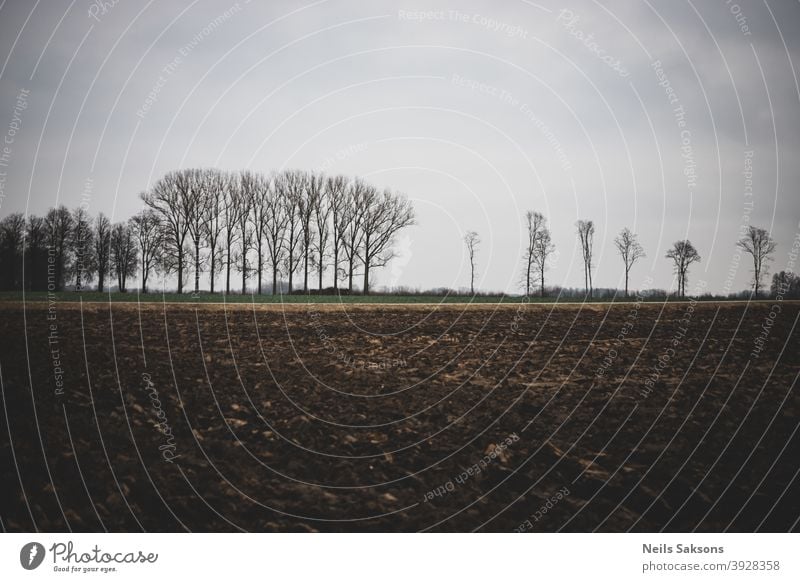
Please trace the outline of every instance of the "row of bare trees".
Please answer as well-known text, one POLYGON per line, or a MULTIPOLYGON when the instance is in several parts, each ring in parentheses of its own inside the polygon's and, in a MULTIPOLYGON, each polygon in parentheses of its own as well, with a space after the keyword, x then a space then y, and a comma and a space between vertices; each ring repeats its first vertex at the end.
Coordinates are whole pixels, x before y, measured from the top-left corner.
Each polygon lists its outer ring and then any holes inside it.
POLYGON ((254 277, 259 295, 270 272, 272 293, 280 292, 279 281, 288 280, 289 293, 295 289, 297 277, 302 277, 302 291, 310 291, 310 275, 316 272, 318 289, 323 289, 323 278, 330 269, 335 291, 342 279, 352 293, 356 274, 363 275, 362 292, 369 293, 371 271, 392 259, 394 234, 415 222, 413 207, 405 197, 375 187, 362 180, 290 169, 270 176, 250 171, 226 172, 214 169, 187 169, 168 172, 140 196, 147 207, 128 221, 113 225, 102 213, 94 221, 82 206, 71 212, 63 206, 50 210, 44 219, 16 214, 3 220, 3 246, 10 258, 3 261, 4 287, 61 290, 69 278, 79 291, 97 276, 97 289, 103 291, 108 277, 115 274, 120 291, 127 290, 127 279, 139 272, 144 293, 152 273, 157 272, 177 278, 177 292, 182 293, 192 274, 194 292, 200 292, 201 277, 208 276, 211 293, 216 290, 216 279, 223 275, 225 292, 232 292, 232 273, 240 274, 242 294, 254 277), (27 284, 22 281, 23 267, 27 275, 27 284))
POLYGON ((7 216, 0 223, 0 287, 5 290, 61 291, 70 279, 77 290, 84 289, 97 276, 97 289, 105 290, 109 276, 116 276, 118 287, 125 291, 127 279, 136 272, 136 248, 133 228, 128 222, 113 224, 102 212, 93 220, 83 207, 71 211, 63 205, 52 209, 43 217, 30 214, 27 218, 18 213, 7 216))
MULTIPOLYGON (((528 211, 525 216, 526 233, 522 281, 526 296, 531 296, 538 282, 540 296, 545 297, 545 274, 549 261, 555 250, 546 218, 540 212, 528 211)), ((775 241, 765 229, 749 225, 746 232, 737 242, 737 247, 751 256, 753 263, 752 289, 755 297, 759 296, 761 283, 776 247, 775 241)), ((689 267, 701 260, 701 256, 689 240, 679 240, 666 253, 665 257, 672 260, 678 286, 677 295, 685 298, 689 267)), ((635 263, 647 255, 637 236, 626 226, 613 241, 623 262, 625 283, 624 294, 628 298, 630 273, 635 263)), ((575 223, 583 261, 585 291, 586 297, 593 298, 593 250, 595 226, 593 221, 580 219, 575 223)), ((464 238, 470 263, 470 293, 474 294, 477 247, 481 239, 476 231, 468 231, 464 238)))

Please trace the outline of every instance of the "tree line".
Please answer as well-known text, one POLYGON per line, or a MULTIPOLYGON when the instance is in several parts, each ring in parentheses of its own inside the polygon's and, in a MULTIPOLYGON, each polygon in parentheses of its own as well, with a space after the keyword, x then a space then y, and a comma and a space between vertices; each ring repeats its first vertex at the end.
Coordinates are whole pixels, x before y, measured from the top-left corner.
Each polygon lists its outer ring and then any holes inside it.
MULTIPOLYGON (((546 295, 545 273, 552 256, 556 251, 547 221, 543 214, 531 210, 526 212, 525 219, 526 234, 523 261, 522 280, 525 296, 532 296, 537 286, 541 297, 546 295)), ((753 296, 758 297, 762 289, 762 282, 777 245, 767 230, 750 225, 735 245, 751 258, 753 267, 751 285, 753 296)), ((685 297, 689 268, 702 260, 700 255, 690 240, 678 240, 666 251, 665 258, 671 259, 677 282, 677 296, 685 297)), ((635 263, 647 255, 636 234, 626 227, 614 238, 614 245, 622 260, 624 271, 624 295, 628 298, 630 273, 635 263)), ((579 219, 575 224, 583 262, 585 298, 593 298, 593 251, 595 228, 593 220, 579 219)), ((800 280, 792 272, 783 271, 774 274, 770 291, 772 295, 800 296, 800 280)), ((477 248, 480 242, 480 235, 475 231, 468 231, 464 238, 470 265, 470 292, 474 295, 474 286, 477 248)))
POLYGON ((225 293, 232 293, 232 274, 239 274, 242 294, 253 277, 259 295, 264 291, 265 278, 271 274, 271 293, 280 293, 279 281, 287 281, 289 294, 300 289, 296 277, 302 277, 302 291, 310 292, 310 277, 316 273, 318 289, 322 290, 324 275, 330 270, 334 292, 340 292, 340 281, 346 281, 347 292, 354 292, 354 277, 362 276, 362 293, 370 293, 370 273, 374 268, 383 266, 392 258, 394 237, 399 230, 415 223, 414 209, 406 197, 386 189, 382 190, 362 180, 292 169, 267 175, 251 171, 228 172, 215 169, 185 169, 168 172, 141 196, 145 208, 128 220, 112 224, 102 212, 93 219, 82 205, 71 211, 63 205, 49 210, 44 217, 12 214, 0 221, 0 271, 3 290, 59 291, 72 281, 76 290, 86 289, 96 279, 98 291, 104 291, 113 276, 120 292, 126 292, 129 278, 140 275, 141 291, 146 293, 151 276, 156 273, 177 278, 177 293, 183 293, 192 274, 194 293, 199 292, 201 276, 208 276, 211 292, 215 292, 218 277, 223 277, 225 293))
MULTIPOLYGON (((112 224, 102 212, 93 219, 83 205, 71 211, 63 205, 49 210, 45 216, 11 214, 0 221, 0 290, 61 291, 70 281, 79 292, 96 280, 96 289, 102 292, 114 278, 119 291, 126 292, 129 278, 139 275, 144 294, 153 273, 177 278, 177 292, 182 294, 193 274, 193 291, 199 293, 201 277, 208 276, 211 293, 217 291, 217 279, 222 277, 226 294, 233 292, 233 274, 239 274, 241 292, 246 294, 249 280, 260 295, 269 277, 271 293, 309 291, 313 275, 321 292, 326 273, 331 272, 333 293, 354 291, 354 277, 362 277, 361 291, 369 294, 371 270, 383 266, 393 257, 394 234, 415 222, 414 210, 408 199, 387 189, 381 190, 361 179, 295 170, 266 174, 249 171, 229 172, 213 169, 186 169, 167 172, 147 191, 140 195, 145 208, 128 220, 112 224)), ((547 220, 540 212, 528 211, 525 215, 525 229, 522 283, 525 295, 546 295, 546 272, 556 250, 547 220)), ((777 245, 767 230, 749 225, 736 246, 752 259, 751 293, 757 298, 777 245)), ((690 240, 678 240, 666 252, 677 280, 677 295, 685 298, 689 269, 702 258, 690 240)), ((583 263, 585 297, 593 298, 595 223, 581 218, 575 225, 583 263)), ((625 227, 613 241, 623 264, 626 298, 629 293, 629 275, 636 262, 647 255, 634 232, 625 227)), ((791 296, 800 295, 800 281, 793 273, 783 271, 773 276, 770 293, 791 296)), ((474 295, 479 233, 470 230, 464 237, 470 264, 470 293, 474 295)))

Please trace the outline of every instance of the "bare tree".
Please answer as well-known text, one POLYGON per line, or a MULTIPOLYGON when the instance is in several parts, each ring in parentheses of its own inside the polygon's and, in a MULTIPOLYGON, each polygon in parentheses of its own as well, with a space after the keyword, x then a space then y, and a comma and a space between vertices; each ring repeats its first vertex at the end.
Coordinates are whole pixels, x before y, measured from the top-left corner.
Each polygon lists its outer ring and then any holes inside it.
POLYGON ((343 227, 342 245, 348 267, 348 291, 352 294, 355 268, 364 237, 363 225, 367 208, 369 186, 361 180, 357 179, 348 185, 342 223, 343 227))
POLYGON ((330 230, 334 276, 334 290, 338 291, 340 254, 344 242, 344 238, 347 228, 347 219, 349 215, 346 210, 347 200, 347 179, 343 176, 329 177, 326 181, 326 192, 325 197, 327 198, 331 217, 331 226, 330 230))
POLYGON ((214 294, 216 277, 225 265, 223 242, 223 237, 226 227, 226 213, 228 192, 231 178, 229 174, 215 169, 209 169, 202 172, 204 187, 208 201, 204 208, 206 215, 203 221, 205 241, 209 251, 209 264, 210 292, 214 294))
POLYGON ((524 261, 524 279, 525 293, 526 297, 530 296, 537 273, 536 264, 537 243, 541 234, 542 230, 545 226, 545 218, 541 213, 528 210, 525 215, 527 236, 526 243, 524 261))
POLYGON ((762 276, 767 273, 768 267, 767 263, 771 260, 776 247, 776 243, 766 229, 749 226, 746 235, 737 242, 737 246, 747 253, 750 254, 753 260, 753 283, 754 297, 758 297, 762 276))
POLYGON ((240 232, 239 226, 245 206, 243 199, 240 176, 231 174, 225 186, 227 186, 223 202, 223 232, 225 247, 225 294, 231 294, 231 271, 237 261, 235 250, 240 232))
POLYGON ((549 258, 555 251, 555 246, 552 242, 551 233, 546 223, 546 219, 542 219, 538 235, 534 243, 534 250, 533 261, 538 270, 538 274, 540 287, 540 293, 541 297, 545 297, 545 273, 548 263, 549 258))
POLYGON ((297 252, 301 242, 302 228, 299 213, 299 209, 304 193, 305 174, 301 172, 292 170, 287 170, 280 175, 276 183, 281 197, 284 203, 284 211, 287 223, 285 246, 285 260, 288 278, 288 291, 290 295, 293 290, 293 276, 296 269, 297 252))
POLYGON ((265 233, 269 258, 272 270, 272 294, 276 295, 278 291, 278 275, 281 263, 285 257, 285 242, 287 222, 286 206, 282 197, 286 190, 283 176, 277 175, 270 181, 271 185, 268 191, 267 197, 264 202, 265 210, 269 217, 265 233))
POLYGON ((151 209, 145 209, 130 219, 130 225, 131 232, 138 252, 142 285, 141 292, 147 294, 147 284, 150 273, 159 261, 161 251, 163 243, 163 230, 157 213, 151 209))
POLYGON ((774 297, 781 297, 785 299, 795 299, 800 297, 800 278, 793 271, 780 271, 773 274, 770 290, 770 294, 774 297))
POLYGON ((251 172, 243 171, 239 177, 239 185, 237 193, 238 200, 237 219, 235 226, 238 230, 238 242, 239 244, 237 256, 238 267, 242 277, 242 295, 246 294, 246 285, 250 264, 248 258, 248 254, 253 247, 254 235, 250 217, 252 206, 252 198, 251 191, 253 187, 253 181, 251 172))
POLYGON ((97 290, 102 293, 104 290, 106 278, 110 268, 110 248, 111 226, 110 220, 101 212, 95 220, 94 231, 94 250, 98 280, 97 290))
POLYGON ((187 173, 182 171, 171 171, 157 181, 150 192, 142 194, 142 198, 145 203, 159 214, 164 228, 164 267, 169 272, 175 271, 177 275, 177 293, 183 293, 186 253, 185 245, 190 227, 185 217, 190 214, 186 209, 190 204, 190 185, 187 173))
POLYGON ((380 195, 374 187, 367 190, 367 203, 363 223, 363 244, 361 251, 360 258, 364 268, 364 276, 363 295, 369 294, 370 286, 370 269, 383 266, 393 257, 392 246, 394 236, 400 229, 415 224, 415 217, 413 207, 407 199, 393 194, 386 189, 380 195))
POLYGON ((138 262, 136 243, 131 229, 127 223, 118 223, 113 226, 110 240, 112 270, 117 276, 119 292, 127 292, 127 278, 134 275, 136 272, 138 262))
POLYGON ((263 175, 249 173, 248 184, 245 191, 250 201, 250 214, 253 226, 253 238, 256 254, 257 294, 262 295, 262 278, 264 267, 264 259, 268 245, 266 240, 269 230, 269 223, 273 218, 270 211, 271 184, 269 178, 263 175))
POLYGON ((625 269, 625 297, 628 298, 629 280, 629 274, 632 267, 637 260, 646 256, 643 248, 639 242, 637 235, 632 233, 626 226, 615 239, 614 243, 620 254, 623 260, 625 269))
POLYGON ((201 249, 206 237, 206 222, 209 218, 208 208, 212 202, 203 170, 193 169, 180 171, 184 176, 187 190, 183 206, 184 220, 187 224, 190 241, 193 251, 194 283, 194 294, 199 293, 200 278, 202 270, 201 249))
POLYGON ((26 230, 26 223, 24 215, 20 213, 14 213, 0 220, 0 290, 21 290, 23 286, 23 258, 26 230))
POLYGON ((474 296, 475 264, 475 260, 477 248, 481 241, 477 231, 469 231, 465 234, 464 239, 467 249, 470 265, 471 272, 470 275, 470 294, 474 296))
MULTIPOLYGON (((331 235, 331 228, 329 224, 329 220, 332 210, 331 206, 332 202, 330 197, 329 179, 324 179, 322 175, 319 175, 320 182, 324 185, 313 199, 314 223, 316 231, 315 243, 316 265, 318 276, 318 288, 321 292, 323 288, 323 276, 325 269, 325 260, 327 249, 329 239, 331 235)), ((334 268, 334 278, 336 278, 335 266, 334 268)))
POLYGON ((47 289, 47 233, 45 225, 45 220, 41 217, 29 215, 27 220, 25 237, 24 278, 24 283, 27 288, 36 291, 47 289))
POLYGON ((75 290, 79 292, 83 290, 84 283, 89 283, 95 271, 95 260, 92 221, 90 216, 84 207, 80 206, 73 211, 72 228, 69 244, 72 248, 74 259, 75 290))
POLYGON ((591 299, 593 294, 592 277, 592 267, 593 241, 595 229, 593 221, 589 220, 577 220, 576 225, 581 246, 584 265, 585 287, 587 297, 591 299))
POLYGON ((302 251, 304 267, 303 292, 308 292, 309 259, 313 250, 314 232, 313 219, 314 213, 314 209, 317 204, 317 199, 321 194, 324 182, 324 178, 322 174, 316 173, 308 173, 302 172, 303 194, 298 197, 298 213, 302 235, 302 251))
POLYGON ((69 268, 71 259, 69 243, 73 225, 72 215, 64 205, 49 210, 45 218, 45 227, 47 235, 47 243, 49 255, 48 260, 48 290, 59 291, 63 290, 66 273, 69 268), (49 270, 52 263, 52 272, 49 270))
POLYGON ((685 297, 685 289, 689 267, 694 263, 700 261, 701 257, 690 241, 686 240, 682 240, 674 243, 672 248, 666 253, 665 257, 673 260, 675 273, 678 278, 678 293, 681 298, 685 297))

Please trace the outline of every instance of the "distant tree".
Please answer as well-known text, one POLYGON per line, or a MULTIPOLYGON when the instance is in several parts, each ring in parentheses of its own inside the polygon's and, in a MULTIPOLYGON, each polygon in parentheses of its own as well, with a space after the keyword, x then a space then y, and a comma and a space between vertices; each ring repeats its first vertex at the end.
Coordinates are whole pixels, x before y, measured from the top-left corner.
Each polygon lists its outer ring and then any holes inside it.
POLYGON ((340 253, 343 251, 344 239, 348 224, 347 220, 349 216, 347 209, 348 198, 347 193, 347 179, 343 176, 329 177, 326 181, 326 196, 329 205, 331 220, 331 241, 334 276, 334 290, 338 290, 339 275, 340 253))
MULTIPOLYGON (((246 205, 242 191, 240 175, 236 174, 231 174, 227 182, 226 194, 223 201, 223 232, 225 248, 225 280, 226 294, 231 294, 231 272, 236 262, 235 251, 241 231, 239 227, 246 205)), ((245 248, 248 242, 245 241, 245 248)))
POLYGON ((690 241, 686 240, 682 240, 674 243, 672 248, 667 252, 665 256, 673 261, 674 265, 674 271, 678 278, 678 293, 681 298, 685 297, 685 290, 689 266, 690 267, 693 263, 701 261, 701 257, 690 241))
POLYGON ((773 275, 770 290, 771 297, 781 296, 785 299, 795 299, 800 297, 800 277, 798 277, 791 271, 780 271, 773 275))
POLYGON ((92 221, 87 211, 82 207, 78 207, 73 212, 73 226, 71 231, 70 244, 74 260, 75 290, 79 292, 83 290, 84 283, 88 283, 93 277, 96 267, 95 259, 92 221))
MULTIPOLYGON (((319 180, 322 185, 320 190, 312 199, 314 218, 314 224, 316 232, 315 245, 316 268, 318 275, 318 288, 321 292, 323 288, 323 277, 325 269, 325 261, 329 239, 331 235, 331 230, 329 225, 330 217, 332 211, 329 184, 330 180, 325 178, 320 173, 319 180)), ((334 271, 334 279, 337 275, 334 271)))
POLYGON ((285 247, 286 239, 287 216, 286 207, 283 197, 286 191, 282 177, 277 175, 270 180, 270 186, 264 205, 269 218, 266 227, 265 235, 267 244, 267 250, 272 271, 272 294, 276 295, 279 291, 278 286, 278 276, 281 264, 285 260, 286 251, 285 247))
POLYGON ((215 293, 215 283, 217 274, 222 271, 225 264, 223 243, 226 226, 226 202, 231 178, 229 174, 215 169, 208 169, 203 172, 203 176, 208 203, 203 207, 206 215, 203 221, 204 228, 205 244, 209 250, 210 292, 215 293))
POLYGON ((138 261, 136 243, 131 229, 127 223, 117 223, 112 227, 111 236, 111 259, 112 269, 117 278, 119 291, 123 293, 127 291, 127 279, 136 273, 138 261))
POLYGON ((537 247, 537 243, 545 226, 545 218, 541 213, 528 210, 525 215, 526 235, 527 233, 524 260, 524 268, 523 281, 526 297, 531 296, 537 273, 537 265, 536 261, 537 247))
POLYGON ((368 206, 368 195, 371 187, 360 179, 356 179, 348 185, 346 192, 346 202, 344 206, 342 225, 343 229, 342 240, 342 245, 347 265, 348 291, 352 294, 355 270, 363 242, 364 234, 363 225, 368 206))
POLYGON ((592 278, 593 241, 595 229, 593 221, 589 220, 578 220, 576 223, 577 230, 581 246, 584 265, 585 287, 587 297, 591 299, 593 290, 592 278))
POLYGON ((301 231, 301 246, 304 272, 303 291, 308 292, 309 261, 312 252, 315 233, 313 223, 314 209, 323 187, 324 181, 322 174, 314 173, 299 172, 303 188, 299 197, 297 209, 301 231))
POLYGON ((25 245, 25 282, 26 288, 35 291, 42 291, 47 289, 47 241, 48 237, 44 218, 33 215, 29 215, 26 225, 25 245))
POLYGON ((415 215, 411 203, 404 197, 396 195, 387 190, 380 194, 374 188, 368 189, 366 209, 363 221, 363 242, 360 257, 364 270, 363 294, 367 295, 370 291, 370 272, 372 268, 384 266, 394 255, 392 248, 395 234, 403 228, 415 224, 415 215))
POLYGON ((766 229, 749 226, 746 234, 737 242, 737 246, 747 253, 750 254, 753 260, 753 289, 754 297, 758 297, 762 277, 767 273, 768 267, 768 263, 771 259, 777 245, 766 229))
POLYGON ((66 274, 70 267, 71 256, 69 243, 73 226, 72 215, 66 207, 62 205, 58 207, 50 209, 45 217, 45 229, 47 234, 48 260, 48 280, 47 284, 48 290, 63 291, 66 274))
POLYGON ((198 293, 203 264, 201 250, 206 240, 206 222, 209 218, 208 207, 212 202, 206 178, 206 171, 198 169, 187 169, 181 171, 186 190, 183 201, 182 208, 192 250, 194 278, 194 294, 198 293))
POLYGON ((0 220, 0 290, 21 290, 23 286, 23 254, 26 230, 26 223, 23 213, 14 213, 0 220))
POLYGON ((302 253, 302 235, 303 231, 300 218, 300 206, 304 195, 305 185, 305 174, 299 171, 287 170, 280 175, 276 184, 284 205, 283 211, 287 222, 286 228, 285 251, 284 261, 288 278, 288 293, 293 293, 293 278, 298 258, 298 248, 302 253))
POLYGON ((191 214, 188 209, 191 205, 190 196, 191 186, 189 175, 183 171, 171 171, 156 182, 151 191, 142 195, 142 199, 149 207, 158 212, 164 228, 164 242, 163 265, 167 272, 175 272, 177 276, 177 293, 183 293, 185 264, 187 252, 185 247, 190 227, 186 217, 191 214))
POLYGON ((108 218, 101 212, 95 220, 93 241, 94 243, 94 253, 96 261, 96 268, 98 279, 97 291, 103 292, 105 287, 106 277, 110 269, 110 252, 111 224, 108 218))
POLYGON ((470 276, 470 292, 474 297, 475 263, 477 248, 481 241, 477 231, 468 231, 464 237, 464 241, 466 246, 471 269, 470 276))
POLYGON ((131 232, 136 246, 140 263, 141 283, 142 281, 141 292, 146 294, 149 275, 160 261, 163 243, 163 230, 157 213, 151 209, 147 209, 140 212, 131 218, 130 225, 131 232))
POLYGON ((238 268, 242 277, 242 295, 246 294, 246 287, 248 274, 251 269, 248 256, 254 245, 254 232, 250 218, 253 198, 251 194, 254 182, 253 175, 247 171, 243 171, 239 176, 237 193, 237 220, 234 226, 238 231, 238 250, 236 257, 238 268))
POLYGON ((546 223, 546 218, 542 222, 538 236, 535 241, 534 248, 533 261, 539 272, 540 293, 541 297, 545 297, 545 273, 549 258, 555 251, 555 246, 552 242, 550 231, 546 223))
POLYGON ((636 261, 646 256, 643 248, 638 241, 638 237, 627 228, 623 228, 619 235, 615 238, 615 245, 623 259, 625 272, 625 297, 628 298, 629 278, 629 274, 631 269, 636 261))
POLYGON ((250 200, 250 215, 253 227, 253 238, 256 255, 257 293, 262 295, 262 279, 264 267, 264 261, 268 245, 267 240, 269 229, 269 223, 273 218, 271 211, 270 200, 272 187, 269 178, 260 174, 250 173, 249 183, 246 189, 246 194, 250 200))

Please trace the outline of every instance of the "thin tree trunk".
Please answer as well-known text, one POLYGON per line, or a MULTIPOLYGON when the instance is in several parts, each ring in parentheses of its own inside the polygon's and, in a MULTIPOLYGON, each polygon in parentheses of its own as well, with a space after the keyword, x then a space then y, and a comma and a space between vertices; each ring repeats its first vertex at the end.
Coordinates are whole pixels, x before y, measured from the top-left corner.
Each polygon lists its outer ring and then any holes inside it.
POLYGON ((194 291, 196 295, 199 291, 200 269, 200 250, 199 238, 195 242, 195 258, 194 256, 195 264, 195 280, 194 291))
POLYGON ((338 249, 334 249, 334 262, 333 266, 334 278, 334 282, 333 287, 335 292, 339 291, 338 290, 338 249))
POLYGON ((319 271, 318 280, 318 286, 320 291, 322 291, 323 287, 323 269, 322 267, 324 258, 323 257, 323 253, 321 250, 320 252, 318 270, 319 271))
POLYGON ((230 245, 229 243, 227 252, 226 271, 226 295, 230 295, 230 283, 231 261, 231 256, 230 245))
POLYGON ((258 294, 261 295, 262 293, 262 280, 263 262, 262 249, 259 244, 258 253, 258 277, 257 281, 258 289, 258 294))
POLYGON ((307 248, 304 253, 304 276, 303 289, 304 293, 308 293, 308 278, 309 268, 308 270, 309 253, 307 248))
POLYGON ((350 293, 352 293, 353 289, 353 281, 354 261, 352 257, 349 260, 349 284, 348 288, 350 293))
POLYGON ((215 290, 215 268, 216 264, 215 257, 215 248, 212 247, 211 252, 211 260, 210 269, 211 267, 210 276, 210 292, 213 294, 215 290))
POLYGON ((182 295, 183 281, 183 257, 182 248, 180 248, 178 256, 178 286, 177 293, 182 295))

